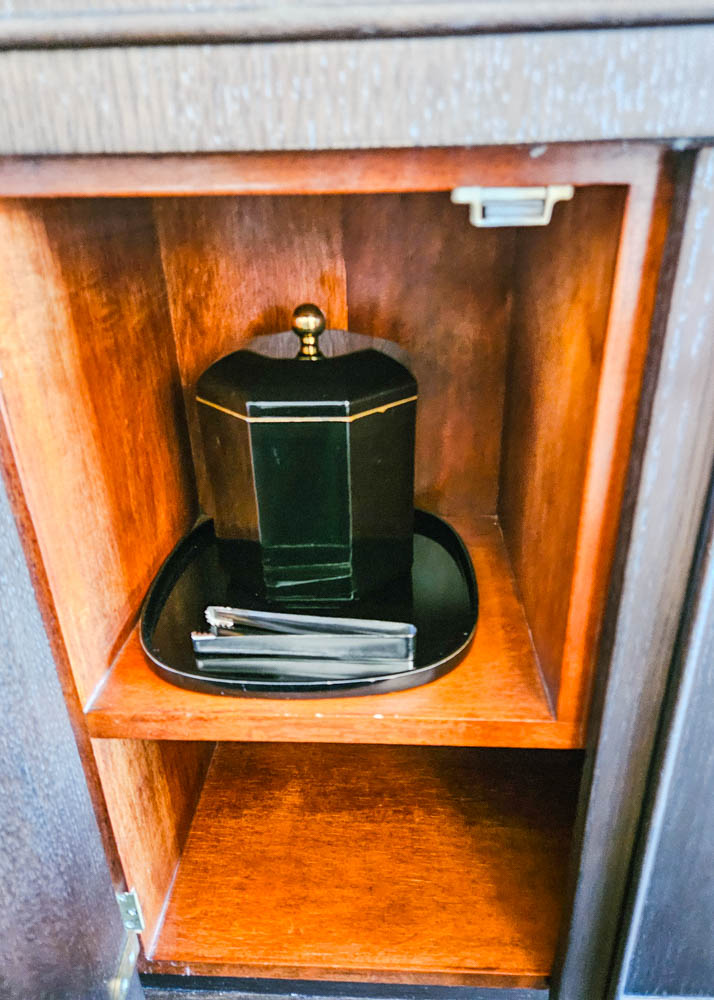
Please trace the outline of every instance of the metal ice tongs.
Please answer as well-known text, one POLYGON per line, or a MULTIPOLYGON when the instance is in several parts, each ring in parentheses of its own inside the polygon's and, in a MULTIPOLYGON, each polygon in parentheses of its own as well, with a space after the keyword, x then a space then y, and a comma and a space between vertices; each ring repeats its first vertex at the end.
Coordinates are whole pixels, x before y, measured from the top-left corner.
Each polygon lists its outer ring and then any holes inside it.
POLYGON ((191 633, 195 653, 214 655, 239 655, 295 658, 304 657, 361 661, 395 659, 408 661, 414 658, 416 627, 410 623, 257 611, 216 606, 208 606, 204 614, 211 629, 210 633, 191 633), (243 627, 252 631, 244 633, 243 627))

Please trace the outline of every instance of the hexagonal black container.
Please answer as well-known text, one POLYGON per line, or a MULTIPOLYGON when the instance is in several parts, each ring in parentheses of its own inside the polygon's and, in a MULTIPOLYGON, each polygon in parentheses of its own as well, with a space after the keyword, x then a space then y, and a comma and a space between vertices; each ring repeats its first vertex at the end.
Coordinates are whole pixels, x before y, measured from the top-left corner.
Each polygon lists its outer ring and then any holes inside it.
POLYGON ((414 438, 417 385, 412 373, 393 357, 372 348, 323 359, 314 337, 295 327, 304 340, 298 358, 277 358, 243 349, 216 361, 199 379, 196 395, 211 493, 209 513, 214 519, 217 538, 255 541, 255 553, 248 569, 243 545, 240 562, 248 584, 271 601, 298 605, 353 600, 410 571, 413 543, 414 438))

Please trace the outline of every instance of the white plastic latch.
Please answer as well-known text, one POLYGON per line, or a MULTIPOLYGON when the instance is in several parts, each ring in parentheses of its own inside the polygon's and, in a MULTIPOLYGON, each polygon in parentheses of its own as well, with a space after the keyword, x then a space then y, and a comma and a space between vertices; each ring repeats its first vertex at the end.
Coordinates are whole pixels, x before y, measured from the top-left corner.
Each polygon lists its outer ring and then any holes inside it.
POLYGON ((550 222, 554 205, 558 202, 573 199, 574 187, 568 184, 537 187, 458 187, 451 192, 451 201, 456 204, 466 204, 470 206, 469 218, 473 225, 479 227, 530 226, 543 226, 550 222))

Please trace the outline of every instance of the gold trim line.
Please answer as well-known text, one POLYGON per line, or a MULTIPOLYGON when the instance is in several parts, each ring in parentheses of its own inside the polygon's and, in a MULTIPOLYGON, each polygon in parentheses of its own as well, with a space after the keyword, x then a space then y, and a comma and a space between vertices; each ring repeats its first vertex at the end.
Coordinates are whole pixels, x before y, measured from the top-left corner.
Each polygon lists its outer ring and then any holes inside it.
POLYGON ((236 412, 196 395, 196 401, 219 411, 248 423, 301 423, 305 422, 320 423, 329 422, 350 423, 373 414, 382 413, 395 407, 417 400, 417 395, 405 398, 349 416, 285 416, 253 417, 236 412))

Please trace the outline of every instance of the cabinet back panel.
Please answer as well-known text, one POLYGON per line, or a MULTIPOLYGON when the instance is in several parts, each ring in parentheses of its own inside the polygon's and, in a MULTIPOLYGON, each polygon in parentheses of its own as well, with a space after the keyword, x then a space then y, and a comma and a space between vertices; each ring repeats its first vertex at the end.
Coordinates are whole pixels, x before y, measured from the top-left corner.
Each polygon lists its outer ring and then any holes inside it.
POLYGON ((515 230, 475 229, 469 222, 467 208, 453 206, 445 193, 360 196, 344 197, 344 246, 350 326, 352 330, 397 341, 411 353, 419 386, 417 414, 416 503, 445 515, 456 513, 496 514, 506 360, 506 338, 512 299, 512 274, 515 230))
POLYGON ((495 514, 496 503, 514 236, 513 231, 478 231, 469 224, 467 209, 452 206, 447 193, 401 195, 180 198, 156 199, 154 206, 199 484, 204 474, 193 398, 196 379, 209 364, 255 335, 289 329, 292 309, 300 302, 314 300, 325 312, 328 325, 397 341, 411 353, 419 383, 416 470, 416 502, 446 515, 450 510, 495 514))
POLYGON ((499 509, 504 535, 545 679, 555 702, 558 692, 582 499, 608 320, 614 271, 626 194, 626 188, 604 186, 578 190, 573 200, 556 206, 550 226, 519 231, 514 276, 515 291, 509 353, 499 509))
POLYGON ((156 200, 154 207, 176 343, 179 370, 184 391, 200 495, 204 496, 204 470, 194 398, 197 378, 213 361, 238 348, 250 337, 289 329, 293 307, 305 301, 314 301, 323 309, 329 326, 347 328, 347 308, 339 198, 275 197, 253 198, 211 197, 186 199, 176 198, 156 200))

